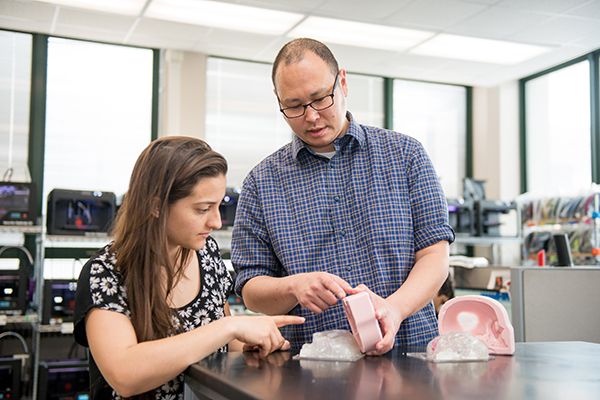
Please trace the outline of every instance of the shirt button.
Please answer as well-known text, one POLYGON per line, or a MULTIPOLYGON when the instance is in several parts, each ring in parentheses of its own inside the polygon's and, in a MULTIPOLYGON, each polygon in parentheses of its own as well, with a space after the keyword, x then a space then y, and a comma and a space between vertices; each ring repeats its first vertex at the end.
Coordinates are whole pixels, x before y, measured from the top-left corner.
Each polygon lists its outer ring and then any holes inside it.
POLYGON ((346 266, 346 270, 349 271, 353 268, 350 266, 346 266))
POLYGON ((331 163, 329 164, 331 168, 334 168, 334 163, 333 162, 329 162, 331 163))
POLYGON ((344 230, 343 230, 340 232, 342 236, 345 236, 346 235, 346 231, 344 230))
POLYGON ((334 201, 338 202, 340 199, 340 197, 339 196, 335 196, 334 199, 334 201))

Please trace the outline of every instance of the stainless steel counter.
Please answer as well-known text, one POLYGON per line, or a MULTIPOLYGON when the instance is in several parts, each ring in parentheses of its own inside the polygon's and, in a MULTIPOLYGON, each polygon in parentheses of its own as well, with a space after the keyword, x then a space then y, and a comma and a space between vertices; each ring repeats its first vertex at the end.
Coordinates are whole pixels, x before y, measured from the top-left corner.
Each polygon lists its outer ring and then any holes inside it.
MULTIPOLYGON (((502 399, 600 399, 600 344, 581 342, 546 342, 542 343, 517 343, 515 356, 498 356, 487 362, 453 363, 441 363, 435 364, 407 356, 405 350, 395 349, 382 357, 366 357, 354 363, 320 361, 294 360, 289 352, 274 353, 265 360, 259 360, 254 353, 235 353, 215 354, 189 367, 185 374, 186 383, 200 399, 260 399, 264 400, 295 399, 326 400, 349 399, 483 399, 487 400, 502 399)), ((421 348, 408 351, 425 351, 421 348)))

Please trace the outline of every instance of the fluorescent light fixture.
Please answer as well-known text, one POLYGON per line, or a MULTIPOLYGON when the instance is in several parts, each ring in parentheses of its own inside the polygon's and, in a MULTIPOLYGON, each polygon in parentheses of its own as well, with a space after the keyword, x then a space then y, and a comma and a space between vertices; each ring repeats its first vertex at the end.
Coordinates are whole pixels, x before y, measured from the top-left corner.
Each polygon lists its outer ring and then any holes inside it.
POLYGON ((40 2, 49 3, 61 6, 86 9, 103 12, 134 16, 138 16, 145 6, 146 0, 34 0, 40 2))
POLYGON ((144 14, 145 17, 220 28, 257 33, 275 35, 284 34, 302 19, 305 15, 293 13, 212 1, 198 0, 153 0, 144 14))
POLYGON ((478 38, 469 37, 447 34, 440 34, 430 40, 410 50, 410 53, 415 54, 488 63, 511 65, 517 64, 550 51, 551 48, 532 45, 478 38))
POLYGON ((296 37, 311 37, 325 42, 362 47, 396 51, 403 51, 433 36, 435 34, 430 32, 406 29, 381 25, 377 25, 343 20, 310 16, 291 31, 287 36, 296 37))

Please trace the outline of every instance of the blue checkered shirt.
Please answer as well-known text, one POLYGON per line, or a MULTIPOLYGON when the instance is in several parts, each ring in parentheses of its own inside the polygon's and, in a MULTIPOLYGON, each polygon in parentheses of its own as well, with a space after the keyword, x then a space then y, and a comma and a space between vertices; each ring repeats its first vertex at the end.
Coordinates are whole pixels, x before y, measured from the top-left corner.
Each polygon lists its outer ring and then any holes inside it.
MULTIPOLYGON (((322 271, 337 275, 354 287, 362 283, 383 298, 390 296, 405 282, 415 262, 415 252, 443 240, 454 241, 454 233, 448 222, 446 199, 431 161, 421 144, 413 138, 396 132, 357 124, 349 112, 349 127, 345 135, 334 141, 336 152, 332 159, 315 154, 297 137, 257 165, 245 179, 238 203, 232 241, 232 262, 238 275, 235 290, 240 296, 243 285, 255 276, 283 277, 294 274, 322 271)), ((340 301, 319 315, 298 305, 289 313, 306 317, 306 323, 282 328, 283 335, 290 341, 293 350, 297 350, 305 343, 311 342, 313 333, 333 329, 351 330, 340 301)), ((438 326, 432 302, 403 322, 395 339, 395 346, 421 345, 427 343, 438 334, 438 326)))

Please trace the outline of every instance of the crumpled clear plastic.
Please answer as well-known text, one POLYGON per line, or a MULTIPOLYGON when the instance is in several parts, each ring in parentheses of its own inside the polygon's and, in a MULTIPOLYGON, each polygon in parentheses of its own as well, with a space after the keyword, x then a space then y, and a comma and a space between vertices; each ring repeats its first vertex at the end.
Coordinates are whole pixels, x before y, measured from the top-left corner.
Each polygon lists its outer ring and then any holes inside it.
POLYGON ((313 343, 304 343, 296 359, 324 360, 331 361, 356 361, 364 356, 351 332, 344 330, 331 330, 327 331, 319 332, 313 334, 313 343))
POLYGON ((485 361, 489 360, 489 352, 487 346, 480 340, 468 332, 458 331, 460 332, 453 332, 438 336, 428 343, 426 353, 426 360, 434 362, 478 361, 485 361))

